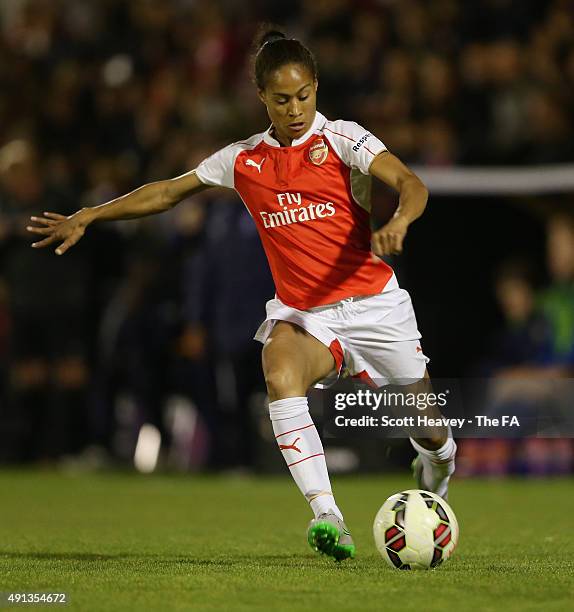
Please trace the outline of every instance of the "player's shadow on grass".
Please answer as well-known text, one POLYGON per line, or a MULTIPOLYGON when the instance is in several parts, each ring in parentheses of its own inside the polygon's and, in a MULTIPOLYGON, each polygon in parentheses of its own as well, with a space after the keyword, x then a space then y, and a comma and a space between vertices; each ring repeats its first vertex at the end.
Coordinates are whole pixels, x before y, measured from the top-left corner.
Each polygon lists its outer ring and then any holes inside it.
POLYGON ((238 565, 255 564, 283 566, 288 567, 295 564, 300 565, 302 559, 300 555, 291 554, 231 555, 219 559, 194 557, 193 554, 171 554, 163 555, 159 553, 117 553, 113 554, 82 552, 44 552, 0 551, 0 562, 3 558, 16 559, 55 561, 108 561, 139 560, 146 562, 151 560, 160 561, 166 563, 202 566, 211 566, 230 567, 238 565))
POLYGON ((116 560, 131 557, 145 556, 146 555, 126 554, 120 553, 114 554, 92 553, 68 552, 59 553, 49 552, 24 552, 12 551, 8 552, 0 551, 0 561, 2 558, 25 559, 48 560, 67 560, 82 561, 105 560, 116 560))

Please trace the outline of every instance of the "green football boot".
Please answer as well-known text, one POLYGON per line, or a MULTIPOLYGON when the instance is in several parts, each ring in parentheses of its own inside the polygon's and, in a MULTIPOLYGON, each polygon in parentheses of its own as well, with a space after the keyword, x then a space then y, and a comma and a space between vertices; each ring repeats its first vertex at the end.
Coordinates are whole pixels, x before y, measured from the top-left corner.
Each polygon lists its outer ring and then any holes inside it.
POLYGON ((335 513, 330 512, 321 514, 318 518, 312 520, 309 525, 307 533, 307 538, 310 545, 315 551, 332 557, 337 561, 341 561, 348 558, 354 558, 355 554, 355 546, 352 538, 344 522, 335 513))

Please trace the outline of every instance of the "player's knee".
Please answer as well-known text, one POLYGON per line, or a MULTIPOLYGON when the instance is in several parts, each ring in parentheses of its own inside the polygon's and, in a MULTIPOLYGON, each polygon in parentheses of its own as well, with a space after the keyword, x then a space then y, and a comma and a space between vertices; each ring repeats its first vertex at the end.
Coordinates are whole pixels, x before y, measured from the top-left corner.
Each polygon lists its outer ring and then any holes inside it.
POLYGON ((286 366, 281 368, 274 368, 264 372, 265 376, 265 380, 270 401, 274 401, 285 398, 297 396, 306 394, 300 377, 291 369, 286 366))

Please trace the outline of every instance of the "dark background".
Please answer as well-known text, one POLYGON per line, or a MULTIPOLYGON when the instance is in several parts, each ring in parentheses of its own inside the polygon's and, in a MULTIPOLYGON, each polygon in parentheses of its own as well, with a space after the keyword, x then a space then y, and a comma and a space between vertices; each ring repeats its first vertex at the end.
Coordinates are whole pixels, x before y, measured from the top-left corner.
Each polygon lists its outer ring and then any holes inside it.
MULTIPOLYGON (((142 424, 151 423, 161 432, 163 465, 178 469, 259 467, 268 426, 258 344, 251 340, 274 288, 250 218, 234 194, 213 189, 156 218, 96 226, 66 257, 56 258, 51 250, 33 251, 25 228, 30 216, 48 209, 65 214, 112 199, 145 183, 182 174, 223 145, 267 128, 268 120, 249 77, 249 50, 259 21, 274 21, 310 47, 319 62, 319 110, 330 118, 356 120, 381 138, 392 152, 413 166, 445 169, 468 165, 507 167, 573 162, 574 33, 571 2, 503 0, 408 2, 331 0, 284 2, 117 0, 18 0, 0 4, 0 460, 99 467, 130 464, 142 424)), ((573 193, 511 197, 444 196, 432 190, 428 210, 409 230, 404 255, 391 261, 402 285, 411 292, 432 376, 570 376, 574 356, 574 231, 571 226, 573 193), (503 297, 519 302, 519 312, 510 311, 503 297), (496 280, 503 277, 508 281, 503 292, 496 280)), ((379 185, 375 190, 373 224, 378 226, 391 215, 397 198, 379 185)), ((566 448, 561 470, 572 469, 572 446, 566 448)), ((501 460, 502 470, 533 471, 501 460)))

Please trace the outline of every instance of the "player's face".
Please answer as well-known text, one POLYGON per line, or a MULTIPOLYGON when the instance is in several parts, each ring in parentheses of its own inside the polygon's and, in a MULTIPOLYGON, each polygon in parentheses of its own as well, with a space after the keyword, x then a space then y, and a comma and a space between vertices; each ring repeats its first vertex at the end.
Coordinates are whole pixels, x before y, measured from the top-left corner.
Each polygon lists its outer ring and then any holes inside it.
POLYGON ((270 74, 265 89, 258 92, 260 98, 267 107, 268 114, 275 128, 277 138, 283 144, 291 144, 292 140, 302 136, 310 127, 315 117, 317 82, 306 67, 298 64, 287 64, 270 74))

